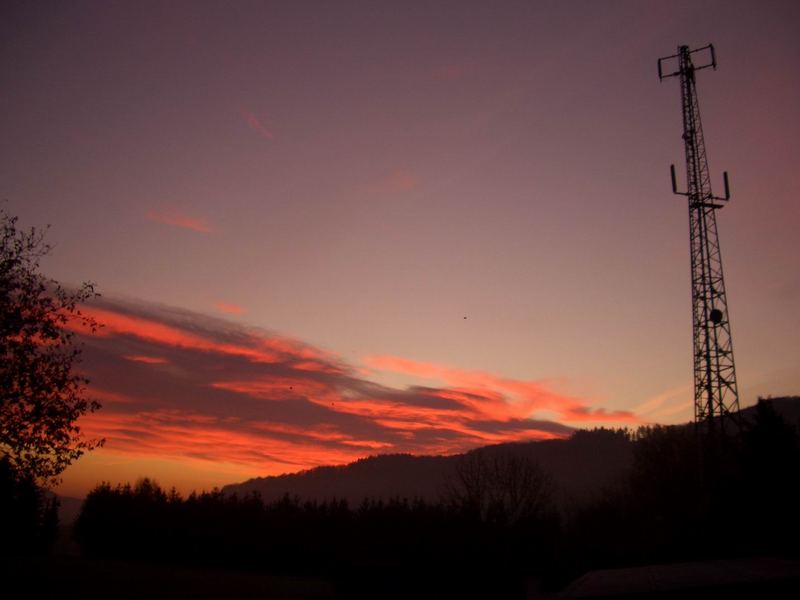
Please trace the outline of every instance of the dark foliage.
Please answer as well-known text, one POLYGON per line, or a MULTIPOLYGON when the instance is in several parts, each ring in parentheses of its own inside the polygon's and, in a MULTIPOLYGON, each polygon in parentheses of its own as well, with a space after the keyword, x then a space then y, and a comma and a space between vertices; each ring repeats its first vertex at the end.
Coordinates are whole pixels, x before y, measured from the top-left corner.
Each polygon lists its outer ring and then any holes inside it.
POLYGON ((555 512, 540 500, 536 512, 520 513, 517 507, 503 515, 504 506, 493 506, 491 513, 482 517, 469 505, 451 501, 435 503, 409 499, 366 500, 354 508, 342 500, 304 502, 288 496, 266 504, 257 496, 226 495, 216 490, 183 498, 174 491, 168 493, 146 478, 131 486, 100 485, 88 495, 73 532, 86 557, 138 559, 203 566, 234 567, 279 574, 320 575, 338 580, 355 595, 395 580, 395 591, 385 590, 381 595, 387 598, 414 580, 420 585, 429 574, 435 573, 437 581, 450 578, 465 586, 495 585, 501 579, 510 587, 521 586, 524 574, 541 573, 550 568, 559 526, 555 512))
POLYGON ((55 483, 59 474, 85 451, 96 447, 101 441, 84 439, 76 422, 81 415, 96 410, 100 405, 85 396, 86 379, 72 368, 80 355, 80 348, 75 344, 72 326, 79 325, 94 330, 97 326, 94 320, 81 313, 79 304, 97 295, 89 282, 72 292, 39 273, 39 259, 50 251, 50 246, 44 242, 43 232, 37 229, 17 230, 17 219, 0 210, 0 454, 22 478, 30 478, 44 485, 55 483))
POLYGON ((80 355, 80 349, 74 342, 74 326, 79 325, 94 330, 98 324, 81 313, 79 304, 95 296, 92 284, 86 284, 74 291, 65 290, 55 281, 44 277, 39 271, 39 260, 51 250, 40 229, 19 230, 16 219, 0 208, 0 531, 2 535, 2 553, 21 555, 42 551, 55 539, 58 529, 58 500, 44 489, 57 482, 59 474, 84 452, 98 446, 102 441, 84 439, 76 422, 81 415, 96 410, 99 405, 85 397, 86 379, 73 368, 80 355))
POLYGON ((656 427, 642 428, 630 437, 634 446, 634 463, 628 477, 605 491, 602 497, 581 507, 568 521, 564 533, 557 577, 564 581, 590 569, 719 558, 770 555, 795 556, 800 529, 800 447, 797 429, 783 420, 769 400, 761 400, 743 421, 741 435, 707 437, 690 426, 656 427))
POLYGON ((55 539, 58 532, 58 499, 54 496, 49 496, 29 477, 23 477, 14 469, 7 458, 0 459, 0 530, 2 534, 2 544, 0 544, 0 556, 15 556, 39 553, 48 547, 55 539))
POLYGON ((800 527, 800 447, 797 430, 783 421, 768 401, 761 401, 740 436, 712 440, 697 434, 691 426, 643 428, 637 431, 603 429, 576 434, 578 442, 594 449, 600 440, 632 445, 634 462, 624 478, 575 508, 555 510, 551 478, 535 463, 499 453, 470 453, 463 458, 441 502, 406 499, 366 500, 356 507, 342 500, 304 501, 288 496, 265 503, 257 495, 237 496, 214 491, 184 498, 145 479, 134 486, 98 486, 86 499, 74 533, 87 556, 151 560, 205 566, 226 566, 280 574, 317 575, 340 581, 345 593, 375 597, 437 595, 436 580, 451 594, 520 597, 524 577, 538 578, 554 588, 589 569, 713 558, 795 554, 800 527))

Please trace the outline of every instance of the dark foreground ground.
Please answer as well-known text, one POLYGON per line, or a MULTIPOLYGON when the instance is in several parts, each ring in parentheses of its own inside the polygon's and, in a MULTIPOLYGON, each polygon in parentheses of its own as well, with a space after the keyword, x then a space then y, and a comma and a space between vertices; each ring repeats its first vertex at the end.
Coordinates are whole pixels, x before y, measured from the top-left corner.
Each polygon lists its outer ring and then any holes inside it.
POLYGON ((498 582, 470 573, 452 574, 444 578, 434 573, 409 573, 384 565, 371 565, 327 578, 273 575, 217 569, 202 569, 133 561, 98 560, 61 556, 48 556, 37 559, 17 559, 4 562, 0 571, 5 590, 24 590, 18 595, 1 595, 5 597, 48 599, 80 598, 87 600, 102 600, 215 599, 302 600, 361 598, 370 599, 419 598, 528 598, 525 582, 498 582))
POLYGON ((761 600, 768 600, 800 597, 800 561, 769 557, 742 559, 713 560, 612 569, 598 570, 587 573, 571 582, 566 588, 556 595, 555 600, 600 599, 653 600, 657 599, 678 598, 682 600, 708 600, 714 598, 751 598, 761 600))
POLYGON ((302 600, 358 598, 459 598, 548 600, 591 599, 663 600, 671 599, 691 600, 744 597, 765 600, 800 597, 800 561, 766 558, 700 562, 593 571, 578 578, 559 593, 541 593, 533 581, 501 582, 484 573, 405 573, 389 565, 364 565, 347 573, 333 574, 327 578, 273 575, 230 570, 193 568, 134 561, 100 560, 51 555, 35 559, 4 560, 0 572, 6 589, 25 591, 13 597, 52 599, 76 598, 87 599, 217 599, 302 600))
POLYGON ((197 599, 271 599, 304 600, 338 598, 342 597, 333 582, 307 577, 276 576, 215 569, 208 570, 130 561, 94 560, 64 556, 48 556, 37 559, 13 560, 5 562, 2 569, 5 586, 11 585, 13 589, 25 590, 14 597, 47 599, 66 598, 131 600, 192 598, 197 599))

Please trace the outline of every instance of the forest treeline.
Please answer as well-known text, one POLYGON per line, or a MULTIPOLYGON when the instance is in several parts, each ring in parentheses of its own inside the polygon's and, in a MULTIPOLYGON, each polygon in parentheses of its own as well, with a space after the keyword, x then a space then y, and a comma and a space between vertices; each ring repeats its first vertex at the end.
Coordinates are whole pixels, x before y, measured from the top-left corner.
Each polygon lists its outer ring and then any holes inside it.
MULTIPOLYGON (((238 568, 285 575, 320 576, 375 591, 368 582, 375 578, 384 582, 403 573, 399 588, 409 584, 409 575, 416 581, 441 579, 445 573, 480 574, 475 580, 459 575, 459 585, 470 586, 486 583, 486 573, 502 571, 525 573, 528 564, 551 565, 560 522, 550 497, 545 478, 535 465, 501 456, 490 464, 478 463, 465 466, 466 486, 454 491, 449 499, 436 503, 415 499, 366 500, 352 507, 345 500, 305 501, 287 496, 274 502, 265 502, 256 494, 241 496, 226 494, 218 490, 183 497, 173 490, 165 491, 148 478, 126 486, 100 485, 88 495, 73 531, 85 557, 139 559, 205 567, 238 568), (513 486, 483 486, 493 475, 486 468, 497 473, 511 474, 529 481, 542 477, 534 491, 513 486)), ((512 587, 520 582, 512 578, 505 584, 512 587)))
POLYGON ((88 495, 73 532, 85 556, 153 560, 197 565, 245 568, 264 572, 332 576, 360 568, 443 573, 501 574, 509 583, 533 575, 554 587, 588 569, 711 558, 765 555, 796 556, 800 529, 800 442, 797 427, 784 421, 767 400, 761 400, 740 436, 716 437, 697 435, 692 426, 583 431, 575 435, 625 439, 632 445, 634 460, 629 472, 612 485, 568 507, 555 505, 552 481, 539 465, 517 456, 467 453, 439 502, 409 499, 367 500, 355 507, 342 500, 304 501, 288 496, 273 502, 263 502, 257 495, 237 496, 214 491, 184 497, 145 478, 132 486, 100 485, 88 495))
POLYGON ((34 478, 20 475, 13 467, 7 457, 0 457, 0 530, 3 542, 0 546, 0 557, 16 555, 41 554, 57 539, 59 528, 58 513, 59 503, 57 497, 48 493, 36 483, 34 478))

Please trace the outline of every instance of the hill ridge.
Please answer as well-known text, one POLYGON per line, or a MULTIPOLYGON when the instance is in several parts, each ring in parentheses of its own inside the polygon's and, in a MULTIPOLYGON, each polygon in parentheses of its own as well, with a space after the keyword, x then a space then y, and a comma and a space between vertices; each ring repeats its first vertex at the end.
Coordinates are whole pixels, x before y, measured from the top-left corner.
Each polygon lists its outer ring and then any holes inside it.
MULTIPOLYGON (((326 465, 282 475, 252 478, 243 482, 224 486, 221 491, 230 494, 258 493, 266 501, 273 501, 287 495, 305 500, 345 499, 352 505, 359 505, 364 499, 415 498, 433 501, 441 499, 447 482, 454 476, 457 463, 465 453, 452 455, 415 455, 407 453, 374 454, 343 465, 326 465)), ((535 460, 554 478, 557 502, 563 503, 597 493, 620 477, 629 467, 633 458, 633 445, 621 431, 601 428, 593 430, 576 430, 570 438, 519 442, 509 442, 480 447, 469 451, 487 454, 503 452, 535 460)), ((768 399, 789 424, 800 426, 800 396, 784 396, 768 399)), ((755 405, 741 410, 746 421, 754 415, 755 405)), ((689 427, 690 422, 677 427, 689 427)))

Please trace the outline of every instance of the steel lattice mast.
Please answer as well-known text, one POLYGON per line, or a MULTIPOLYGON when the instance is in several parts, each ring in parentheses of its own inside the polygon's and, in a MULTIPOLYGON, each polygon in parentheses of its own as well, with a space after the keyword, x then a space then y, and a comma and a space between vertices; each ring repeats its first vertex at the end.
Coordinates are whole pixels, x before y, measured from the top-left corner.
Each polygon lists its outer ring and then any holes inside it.
POLYGON ((678 192, 676 183, 675 166, 671 166, 673 193, 687 196, 689 208, 693 328, 694 393, 695 423, 712 431, 718 426, 723 430, 731 423, 738 425, 739 402, 730 324, 716 220, 716 213, 730 198, 727 171, 724 175, 725 197, 715 197, 712 192, 695 80, 696 71, 710 67, 716 70, 716 59, 713 45, 690 50, 688 46, 678 46, 678 54, 658 59, 659 78, 680 77, 683 120, 683 136, 686 158, 687 192, 678 192), (702 52, 711 59, 705 64, 696 67, 692 61, 692 55, 702 52), (665 74, 663 67, 667 64, 674 64, 677 59, 678 71, 665 74))

